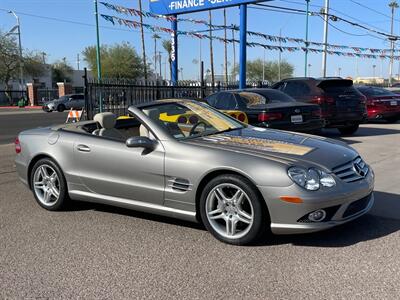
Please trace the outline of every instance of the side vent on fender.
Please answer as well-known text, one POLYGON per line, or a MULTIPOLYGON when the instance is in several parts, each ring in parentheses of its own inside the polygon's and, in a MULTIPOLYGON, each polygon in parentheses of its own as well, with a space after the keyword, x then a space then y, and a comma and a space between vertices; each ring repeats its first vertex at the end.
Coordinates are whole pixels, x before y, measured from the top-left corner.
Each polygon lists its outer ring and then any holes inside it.
POLYGON ((192 185, 187 179, 179 178, 172 178, 168 180, 167 186, 174 190, 182 192, 184 192, 192 190, 192 185))

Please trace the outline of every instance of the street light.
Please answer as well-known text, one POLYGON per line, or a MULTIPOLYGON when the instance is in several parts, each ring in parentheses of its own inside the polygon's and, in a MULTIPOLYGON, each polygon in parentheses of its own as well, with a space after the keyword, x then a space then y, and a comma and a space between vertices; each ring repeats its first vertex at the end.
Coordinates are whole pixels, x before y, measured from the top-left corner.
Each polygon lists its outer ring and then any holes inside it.
POLYGON ((17 35, 18 35, 19 50, 20 62, 19 64, 20 74, 19 84, 21 92, 23 89, 24 80, 23 77, 23 61, 22 52, 21 35, 20 22, 19 18, 15 13, 14 11, 8 11, 8 13, 13 15, 16 18, 17 24, 16 28, 18 29, 17 35))

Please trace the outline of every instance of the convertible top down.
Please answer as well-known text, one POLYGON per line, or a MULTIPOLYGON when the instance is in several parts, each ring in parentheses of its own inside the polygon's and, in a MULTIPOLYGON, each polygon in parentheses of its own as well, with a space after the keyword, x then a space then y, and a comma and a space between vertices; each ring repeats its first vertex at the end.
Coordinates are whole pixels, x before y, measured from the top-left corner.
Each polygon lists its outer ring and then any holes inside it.
POLYGON ((354 149, 341 142, 321 137, 256 127, 244 124, 212 108, 206 104, 190 100, 170 99, 129 107, 129 117, 117 120, 115 115, 109 112, 97 114, 93 120, 23 131, 16 140, 16 167, 20 178, 32 191, 39 205, 48 210, 60 210, 71 200, 91 201, 134 209, 202 223, 219 240, 234 244, 247 244, 255 241, 264 233, 270 231, 277 234, 302 233, 323 230, 354 219, 367 212, 373 204, 374 175, 372 170, 354 149))

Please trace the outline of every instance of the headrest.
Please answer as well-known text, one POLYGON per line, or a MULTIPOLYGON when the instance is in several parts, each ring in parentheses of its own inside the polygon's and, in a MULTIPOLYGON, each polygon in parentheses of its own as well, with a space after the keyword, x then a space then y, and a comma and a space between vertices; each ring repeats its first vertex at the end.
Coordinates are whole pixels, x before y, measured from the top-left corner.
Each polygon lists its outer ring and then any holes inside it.
POLYGON ((94 116, 94 121, 98 122, 102 128, 109 129, 114 128, 116 121, 116 115, 110 112, 105 112, 103 113, 99 113, 94 116))

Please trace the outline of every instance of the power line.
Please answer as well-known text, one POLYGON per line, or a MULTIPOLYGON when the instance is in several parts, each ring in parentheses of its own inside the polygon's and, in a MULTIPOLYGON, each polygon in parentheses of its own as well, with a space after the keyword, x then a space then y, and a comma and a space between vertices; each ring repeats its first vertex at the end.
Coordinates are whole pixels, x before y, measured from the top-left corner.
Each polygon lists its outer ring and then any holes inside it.
MULTIPOLYGON (((338 16, 332 14, 328 14, 329 17, 342 21, 355 27, 358 27, 368 31, 373 32, 380 35, 385 36, 389 38, 399 39, 400 37, 398 36, 392 35, 384 31, 379 31, 369 28, 365 26, 348 20, 338 16)), ((283 9, 288 11, 299 12, 305 12, 304 10, 285 7, 271 5, 256 3, 253 5, 255 5, 263 7, 269 7, 283 9)), ((310 12, 310 14, 315 15, 325 15, 325 13, 321 12, 310 12)))
MULTIPOLYGON (((76 21, 58 18, 45 16, 26 13, 18 11, 14 11, 16 14, 31 17, 54 21, 84 26, 95 27, 95 25, 93 24, 76 21)), ((123 29, 114 27, 106 26, 99 26, 100 28, 118 31, 130 32, 134 31, 135 32, 139 32, 139 30, 135 30, 123 29)), ((1 11, 9 12, 11 10, 8 9, 0 8, 0 12, 1 11)), ((152 34, 154 33, 151 31, 145 31, 145 33, 152 34)), ((159 34, 170 35, 167 33, 162 33, 162 32, 159 34)))
MULTIPOLYGON (((379 27, 377 27, 369 23, 354 17, 334 8, 330 7, 330 10, 340 14, 344 16, 360 23, 371 27, 381 31, 385 31, 385 30, 379 27)), ((279 1, 284 2, 298 5, 302 6, 305 4, 294 1, 286 0, 281 0, 279 1)), ((311 7, 322 8, 324 7, 319 5, 314 5, 310 4, 311 7)))
MULTIPOLYGON (((379 11, 369 7, 365 5, 354 0, 350 0, 351 2, 360 6, 374 12, 378 14, 386 17, 390 19, 391 19, 391 16, 385 14, 379 11)), ((399 19, 394 18, 394 20, 399 21, 400 21, 399 19)))

